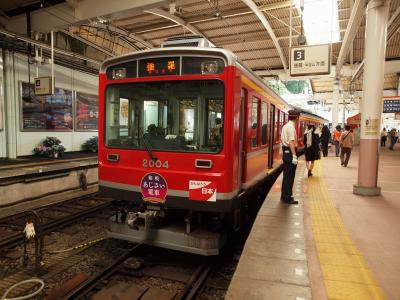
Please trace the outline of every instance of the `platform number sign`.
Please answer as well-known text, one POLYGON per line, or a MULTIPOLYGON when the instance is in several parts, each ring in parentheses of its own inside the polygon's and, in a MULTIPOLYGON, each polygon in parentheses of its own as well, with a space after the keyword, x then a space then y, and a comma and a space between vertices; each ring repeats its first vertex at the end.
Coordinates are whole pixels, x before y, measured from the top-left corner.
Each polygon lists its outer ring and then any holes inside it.
POLYGON ((50 95, 53 93, 52 86, 52 78, 50 77, 37 77, 39 78, 35 78, 34 81, 35 82, 34 87, 35 95, 50 95))
POLYGON ((305 50, 295 50, 294 53, 294 59, 295 61, 304 60, 305 58, 305 50))
POLYGON ((290 50, 290 75, 294 76, 321 75, 330 73, 330 56, 331 48, 329 44, 325 45, 305 46, 292 47, 290 50))

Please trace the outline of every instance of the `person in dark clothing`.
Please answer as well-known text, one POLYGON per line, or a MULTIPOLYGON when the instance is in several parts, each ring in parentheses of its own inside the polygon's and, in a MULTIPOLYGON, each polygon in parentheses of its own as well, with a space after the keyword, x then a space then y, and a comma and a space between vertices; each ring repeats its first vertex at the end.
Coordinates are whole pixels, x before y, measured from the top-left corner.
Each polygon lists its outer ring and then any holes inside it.
POLYGON ((386 144, 388 133, 386 129, 387 128, 383 128, 382 132, 381 133, 381 147, 386 147, 386 144))
POLYGON ((318 134, 315 133, 315 126, 313 125, 308 125, 308 127, 304 135, 305 155, 306 164, 308 171, 308 176, 312 176, 312 170, 314 166, 314 161, 320 159, 319 138, 318 134))
POLYGON ((329 129, 327 125, 324 125, 322 129, 320 140, 321 142, 321 146, 324 158, 328 156, 328 145, 331 138, 331 134, 329 129))

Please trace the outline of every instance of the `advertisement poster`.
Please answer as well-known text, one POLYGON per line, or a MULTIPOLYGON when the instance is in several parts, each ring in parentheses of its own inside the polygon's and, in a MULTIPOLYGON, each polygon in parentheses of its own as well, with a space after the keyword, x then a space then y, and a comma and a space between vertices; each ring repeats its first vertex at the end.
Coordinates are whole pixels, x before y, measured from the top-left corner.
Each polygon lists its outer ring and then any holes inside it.
POLYGON ((129 101, 128 99, 120 98, 120 102, 119 117, 119 125, 122 126, 128 126, 128 117, 129 105, 129 101))
POLYGON ((22 121, 22 130, 33 131, 55 130, 64 131, 69 131, 73 129, 72 120, 72 92, 68 90, 59 88, 55 88, 55 94, 46 96, 38 96, 34 94, 34 85, 23 82, 21 84, 22 95, 21 99, 22 121))
POLYGON ((216 200, 217 190, 217 186, 215 182, 205 181, 200 181, 190 180, 189 183, 189 199, 191 200, 206 201, 215 202, 216 200))
POLYGON ((78 92, 76 94, 76 113, 75 126, 75 130, 82 131, 90 131, 98 129, 98 96, 96 95, 89 94, 78 92))
MULTIPOLYGON (((2 74, 0 74, 0 131, 4 130, 3 129, 3 87, 2 74)), ((1 63, 1 58, 0 61, 1 63)))
POLYGON ((365 127, 364 131, 365 135, 370 135, 377 136, 379 135, 379 131, 380 119, 373 119, 369 118, 365 120, 365 127))

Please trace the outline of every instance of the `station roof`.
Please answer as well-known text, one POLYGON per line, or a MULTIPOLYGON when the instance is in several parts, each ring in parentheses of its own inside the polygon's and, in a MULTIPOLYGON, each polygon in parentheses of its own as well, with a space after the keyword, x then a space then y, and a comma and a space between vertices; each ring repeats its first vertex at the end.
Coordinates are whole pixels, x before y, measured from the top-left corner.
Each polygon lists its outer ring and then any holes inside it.
MULTIPOLYGON (((298 5, 298 0, 287 1, 277 0, 216 0, 132 1, 137 3, 130 8, 126 6, 126 0, 111 1, 116 8, 120 3, 123 10, 108 7, 106 0, 69 0, 65 2, 58 0, 18 0, 14 1, 1 1, 0 8, 4 23, 11 22, 24 12, 24 8, 36 9, 32 14, 40 12, 56 15, 63 10, 73 15, 75 21, 69 21, 55 29, 76 37, 81 41, 98 47, 107 57, 148 48, 159 47, 162 41, 172 36, 199 34, 205 37, 217 47, 230 49, 250 68, 266 79, 277 77, 283 78, 287 77, 282 70, 288 65, 290 40, 290 14, 292 14, 292 46, 298 46, 298 37, 301 31, 301 11, 298 5), (255 6, 265 18, 272 31, 268 32, 265 26, 252 9, 251 4, 255 6), (98 7, 104 6, 103 10, 93 8, 93 14, 101 13, 101 15, 92 15, 84 9, 97 3, 98 7)), ((332 64, 336 66, 345 34, 348 27, 353 7, 360 2, 365 5, 365 1, 353 0, 305 0, 305 5, 314 6, 319 2, 325 2, 332 6, 332 12, 337 15, 337 28, 330 32, 332 43, 332 64)), ((392 64, 397 64, 400 59, 400 0, 390 0, 388 39, 386 49, 386 60, 392 64)), ((355 67, 363 61, 365 36, 365 13, 357 29, 350 50, 343 59, 344 68, 348 68, 352 61, 355 67)), ((311 85, 314 93, 332 92, 334 75, 311 79, 311 85)), ((396 89, 398 84, 398 74, 400 66, 396 66, 385 75, 385 88, 396 89)), ((340 77, 343 90, 349 90, 352 70, 346 72, 340 77)), ((362 75, 354 82, 353 89, 362 90, 362 75)), ((306 37, 309 37, 305 28, 306 37)))

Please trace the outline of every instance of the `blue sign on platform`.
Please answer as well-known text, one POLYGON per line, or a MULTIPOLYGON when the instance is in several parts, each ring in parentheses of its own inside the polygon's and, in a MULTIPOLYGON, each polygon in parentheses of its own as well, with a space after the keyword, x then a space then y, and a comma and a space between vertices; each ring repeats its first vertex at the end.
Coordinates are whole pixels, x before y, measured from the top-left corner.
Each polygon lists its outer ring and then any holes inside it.
POLYGON ((400 112, 400 99, 396 100, 384 100, 383 107, 383 113, 391 113, 400 112))

